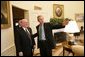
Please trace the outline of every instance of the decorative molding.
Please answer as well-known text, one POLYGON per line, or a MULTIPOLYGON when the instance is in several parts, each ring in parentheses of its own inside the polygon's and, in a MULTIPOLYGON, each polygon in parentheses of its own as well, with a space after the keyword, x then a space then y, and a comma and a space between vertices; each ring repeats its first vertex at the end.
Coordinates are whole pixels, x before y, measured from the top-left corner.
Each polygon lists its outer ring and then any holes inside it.
POLYGON ((41 10, 42 8, 38 6, 34 6, 34 10, 41 10))
POLYGON ((15 45, 14 44, 10 46, 5 49, 1 52, 1 56, 16 56, 16 52, 15 45))

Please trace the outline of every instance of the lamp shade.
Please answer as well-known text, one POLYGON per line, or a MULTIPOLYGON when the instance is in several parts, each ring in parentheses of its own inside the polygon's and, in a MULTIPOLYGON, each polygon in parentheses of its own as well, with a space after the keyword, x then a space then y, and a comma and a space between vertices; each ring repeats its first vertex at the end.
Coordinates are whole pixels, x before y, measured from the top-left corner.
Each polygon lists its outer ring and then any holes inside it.
POLYGON ((64 31, 64 32, 71 33, 75 33, 80 32, 80 31, 76 22, 77 21, 69 21, 68 25, 65 26, 64 31))

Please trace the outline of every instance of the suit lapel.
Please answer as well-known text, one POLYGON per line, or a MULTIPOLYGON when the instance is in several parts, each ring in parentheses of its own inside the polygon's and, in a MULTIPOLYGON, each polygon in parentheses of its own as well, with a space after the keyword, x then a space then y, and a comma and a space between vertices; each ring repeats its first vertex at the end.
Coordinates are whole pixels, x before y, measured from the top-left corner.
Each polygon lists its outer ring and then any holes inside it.
POLYGON ((39 34, 39 25, 36 27, 38 32, 39 34))
POLYGON ((47 32, 45 31, 46 29, 46 23, 44 23, 44 32, 47 32))
POLYGON ((30 33, 31 35, 32 33, 32 32, 31 28, 28 28, 28 30, 30 33))
POLYGON ((22 31, 22 33, 26 33, 25 30, 21 27, 20 26, 20 31, 22 31))

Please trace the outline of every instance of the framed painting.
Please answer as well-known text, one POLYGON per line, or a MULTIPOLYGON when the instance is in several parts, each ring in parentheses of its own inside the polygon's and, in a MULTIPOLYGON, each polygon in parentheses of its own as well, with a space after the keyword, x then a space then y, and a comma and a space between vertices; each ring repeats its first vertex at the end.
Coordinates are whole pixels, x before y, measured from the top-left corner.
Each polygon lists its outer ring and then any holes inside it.
POLYGON ((53 5, 53 17, 55 18, 59 18, 60 19, 64 18, 64 5, 54 4, 53 5))
POLYGON ((75 17, 76 21, 81 22, 83 21, 84 23, 84 14, 82 13, 77 13, 79 14, 75 14, 75 17))
POLYGON ((11 23, 10 18, 10 2, 8 1, 1 1, 1 29, 5 29, 10 27, 11 25, 11 24, 10 21, 11 23))

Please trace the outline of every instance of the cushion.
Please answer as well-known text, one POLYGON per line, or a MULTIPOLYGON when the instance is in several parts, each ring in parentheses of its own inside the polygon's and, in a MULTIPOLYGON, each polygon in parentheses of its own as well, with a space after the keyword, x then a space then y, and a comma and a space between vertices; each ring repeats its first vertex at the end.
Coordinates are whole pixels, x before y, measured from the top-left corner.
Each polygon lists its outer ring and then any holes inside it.
POLYGON ((84 56, 84 46, 78 45, 72 45, 71 48, 72 46, 72 50, 76 56, 84 56))

